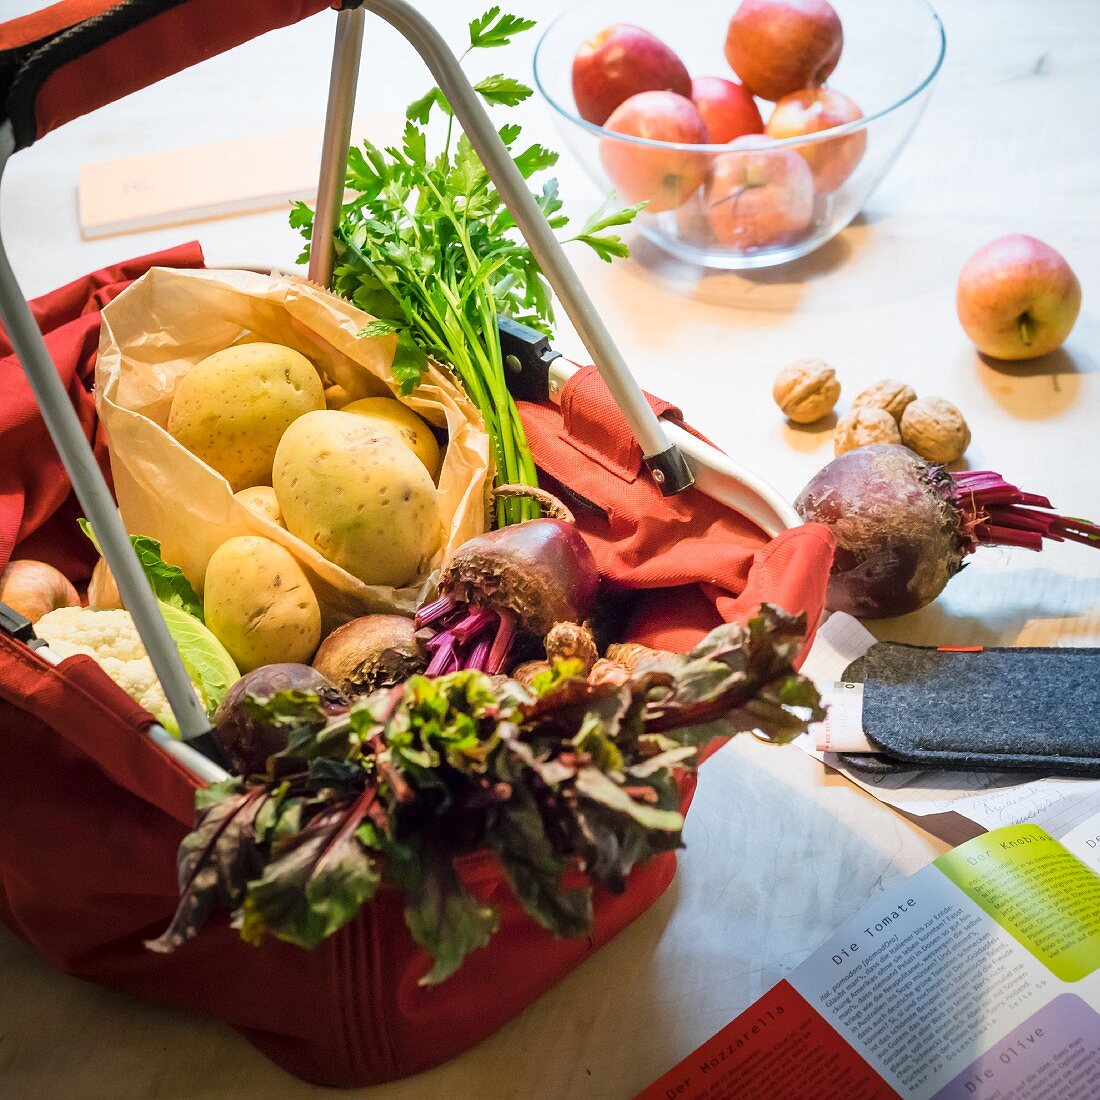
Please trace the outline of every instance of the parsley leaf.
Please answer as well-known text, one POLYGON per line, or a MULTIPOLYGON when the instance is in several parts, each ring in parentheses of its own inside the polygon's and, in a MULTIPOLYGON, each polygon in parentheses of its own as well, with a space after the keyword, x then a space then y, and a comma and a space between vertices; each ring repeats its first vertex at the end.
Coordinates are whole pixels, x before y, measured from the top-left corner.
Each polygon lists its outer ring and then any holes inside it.
POLYGON ((533 94, 533 90, 520 82, 497 73, 474 84, 474 88, 488 103, 514 106, 526 100, 533 94))
POLYGON ((494 6, 469 23, 470 49, 498 47, 508 45, 515 35, 531 29, 536 25, 536 21, 505 13, 501 14, 499 6, 494 6))

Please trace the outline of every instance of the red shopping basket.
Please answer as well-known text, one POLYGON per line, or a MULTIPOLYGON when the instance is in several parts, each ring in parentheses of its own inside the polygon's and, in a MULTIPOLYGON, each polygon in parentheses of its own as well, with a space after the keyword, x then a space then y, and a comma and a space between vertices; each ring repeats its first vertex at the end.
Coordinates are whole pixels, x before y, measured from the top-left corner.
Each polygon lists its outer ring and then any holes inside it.
MULTIPOLYGON (((83 979, 223 1018, 287 1071, 321 1084, 365 1085, 417 1072, 452 1057, 494 1031, 646 909, 672 880, 675 855, 665 853, 634 870, 621 896, 596 890, 592 934, 585 940, 556 940, 525 917, 489 854, 467 858, 461 870, 471 890, 499 908, 501 932, 446 982, 430 989, 417 984, 429 961, 406 932, 398 896, 383 889, 353 922, 312 952, 274 941, 259 949, 245 945, 222 917, 174 955, 152 954, 142 944, 170 921, 177 902, 176 848, 192 822, 194 793, 203 772, 190 749, 170 751, 148 735, 154 721, 85 657, 54 663, 16 638, 0 635, 0 918, 50 962, 83 979)), ((569 497, 606 578, 630 599, 629 637, 682 649, 720 619, 746 618, 764 600, 807 614, 812 629, 821 611, 831 552, 829 534, 812 525, 784 530, 789 513, 729 475, 728 463, 690 433, 673 407, 633 392, 630 423, 620 408, 626 379, 611 369, 610 386, 590 367, 555 382, 558 401, 520 403, 528 438, 546 483, 569 497), (667 496, 647 471, 657 452, 639 442, 638 424, 681 442, 703 487, 667 496), (742 500, 757 522, 714 497, 742 500)), ((92 562, 73 518, 90 513, 102 538, 115 516, 89 442, 103 460, 89 388, 98 332, 98 309, 151 266, 198 266, 203 260, 193 245, 96 272, 27 306, 14 293, 10 270, 0 250, 0 306, 5 326, 0 367, 0 567, 14 556, 50 560, 80 584, 92 562)), ((10 96, 0 146, 10 151, 81 112, 262 31, 314 13, 323 3, 252 3, 238 16, 204 0, 133 0, 119 4, 75 0, 0 28, 0 85, 10 96), (173 50, 148 51, 158 35, 169 35, 173 50)), ((414 20, 415 14, 394 0, 375 0, 368 8, 414 20)), ((143 580, 125 598, 138 620, 143 580)), ((558 281, 570 274, 551 256, 548 267, 558 281)), ((695 785, 687 776, 681 784, 685 810, 695 785)))

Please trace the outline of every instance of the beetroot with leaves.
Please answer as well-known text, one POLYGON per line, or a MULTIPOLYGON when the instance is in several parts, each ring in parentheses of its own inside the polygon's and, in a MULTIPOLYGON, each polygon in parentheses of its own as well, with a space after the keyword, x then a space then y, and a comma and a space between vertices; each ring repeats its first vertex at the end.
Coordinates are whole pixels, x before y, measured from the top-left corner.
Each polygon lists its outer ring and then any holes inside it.
POLYGON ((1100 527, 1053 513, 1049 499, 1022 491, 991 471, 952 472, 924 461, 906 447, 893 444, 878 444, 849 451, 831 462, 810 481, 794 504, 803 520, 828 525, 837 543, 826 603, 829 609, 868 619, 916 611, 934 599, 979 545, 1006 545, 1041 550, 1044 540, 1073 541, 1100 546, 1100 527))
POLYGON ((214 737, 228 756, 233 774, 244 775, 263 772, 270 756, 286 748, 289 734, 288 726, 271 724, 256 717, 246 704, 246 697, 265 700, 285 691, 296 691, 317 697, 319 706, 329 715, 342 714, 348 709, 349 701, 346 695, 319 672, 307 665, 291 663, 278 663, 259 667, 247 673, 232 685, 215 714, 214 737))
POLYGON ((465 668, 496 674, 504 670, 520 636, 541 638, 558 622, 580 622, 588 615, 599 585, 599 574, 590 549, 574 526, 560 519, 543 518, 490 531, 466 542, 456 552, 442 572, 439 599, 419 609, 414 623, 431 634, 425 643, 432 655, 426 673, 432 677, 465 668))

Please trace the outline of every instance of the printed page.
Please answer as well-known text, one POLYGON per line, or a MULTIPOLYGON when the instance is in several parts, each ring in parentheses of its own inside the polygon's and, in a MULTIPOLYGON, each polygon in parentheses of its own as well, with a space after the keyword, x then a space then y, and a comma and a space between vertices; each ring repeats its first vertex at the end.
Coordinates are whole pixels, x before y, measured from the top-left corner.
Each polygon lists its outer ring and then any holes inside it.
MULTIPOLYGON (((1100 1093, 1100 876, 1041 827, 1026 824, 985 834, 946 854, 841 927, 824 945, 767 995, 642 1094, 638 1100, 706 1100, 745 1095, 811 1095, 825 1099, 901 1096, 922 1100, 972 1097, 978 1100, 1064 1100, 1100 1093)), ((1087 851, 1090 838, 1100 847, 1100 814, 1075 843, 1087 851)))

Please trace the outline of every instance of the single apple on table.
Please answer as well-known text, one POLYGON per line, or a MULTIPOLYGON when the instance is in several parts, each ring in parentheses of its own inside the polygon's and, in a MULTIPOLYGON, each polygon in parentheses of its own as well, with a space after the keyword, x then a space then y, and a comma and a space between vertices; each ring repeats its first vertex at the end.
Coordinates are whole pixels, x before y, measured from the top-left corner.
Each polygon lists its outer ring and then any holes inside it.
MULTIPOLYGON (((859 108, 851 99, 837 91, 825 88, 806 88, 783 97, 777 102, 764 130, 767 135, 780 140, 803 137, 855 121, 864 117, 859 108)), ((849 134, 800 146, 797 150, 810 166, 817 190, 822 193, 834 192, 851 174, 865 153, 867 144, 866 130, 861 129, 849 134)))
POLYGON ((964 265, 958 281, 956 300, 958 316, 966 333, 981 353, 1002 360, 1027 360, 1043 356, 1061 346, 1073 328, 1081 307, 1081 286, 1065 259, 1052 247, 1029 235, 1013 234, 993 240, 977 250, 964 265))
POLYGON ((746 134, 760 134, 764 128, 760 113, 752 94, 743 86, 727 79, 715 76, 703 76, 692 79, 691 96, 708 128, 711 142, 717 144, 726 143, 746 134))
POLYGON ((843 45, 841 20, 827 0, 743 0, 729 23, 725 45, 726 58, 744 86, 763 99, 776 101, 798 89, 821 85, 836 67, 843 45))
POLYGON ((704 197, 710 229, 718 243, 744 251, 790 244, 809 227, 813 219, 815 193, 812 174, 805 160, 792 150, 774 146, 774 139, 750 134, 731 143, 729 152, 719 154, 714 158, 704 197))
POLYGON ((633 95, 646 91, 671 91, 686 97, 691 96, 691 80, 685 65, 666 44, 644 29, 628 24, 616 24, 605 29, 583 43, 575 56, 572 67, 572 88, 578 112, 586 121, 602 126, 615 109, 633 95))
MULTIPOLYGON (((605 170, 622 195, 631 203, 648 201, 647 213, 677 209, 703 182, 707 173, 707 154, 690 150, 658 147, 616 138, 609 135, 600 140, 600 154, 605 170)), ((706 144, 710 141, 707 128, 695 104, 689 98, 667 91, 648 91, 631 97, 619 106, 605 123, 606 130, 649 141, 691 145, 706 144)))

